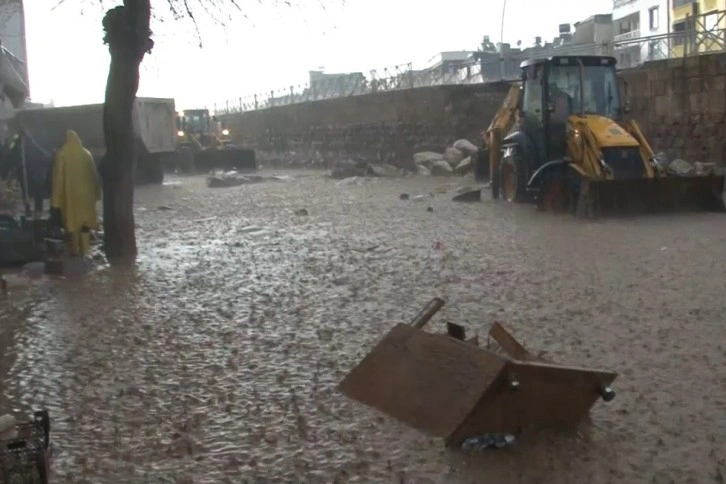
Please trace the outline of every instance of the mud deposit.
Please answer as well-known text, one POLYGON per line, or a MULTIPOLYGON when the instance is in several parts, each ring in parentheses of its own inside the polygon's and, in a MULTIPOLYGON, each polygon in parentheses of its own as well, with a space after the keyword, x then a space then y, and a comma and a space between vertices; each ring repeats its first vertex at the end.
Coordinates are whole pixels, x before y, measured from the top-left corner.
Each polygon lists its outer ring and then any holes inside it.
POLYGON ((726 218, 716 215, 674 216, 582 223, 568 217, 537 214, 533 208, 492 203, 454 204, 446 194, 417 202, 412 194, 433 191, 452 180, 416 179, 371 181, 361 185, 343 185, 315 176, 225 189, 208 189, 201 178, 183 179, 181 185, 141 188, 136 196, 140 259, 137 269, 124 272, 102 269, 77 280, 38 279, 29 290, 14 291, 0 314, 0 411, 26 412, 46 405, 53 420, 54 482, 93 483, 146 482, 222 483, 227 482, 555 482, 713 482, 726 477, 726 363, 725 300, 726 218), (343 398, 335 388, 340 379, 395 322, 408 320, 435 294, 448 301, 432 325, 448 319, 468 325, 470 333, 484 333, 495 318, 505 322, 525 345, 559 362, 617 369, 616 400, 595 405, 591 426, 576 435, 551 435, 521 440, 510 450, 464 453, 444 450, 443 444, 343 398), (411 200, 398 200, 402 192, 412 193, 411 200))

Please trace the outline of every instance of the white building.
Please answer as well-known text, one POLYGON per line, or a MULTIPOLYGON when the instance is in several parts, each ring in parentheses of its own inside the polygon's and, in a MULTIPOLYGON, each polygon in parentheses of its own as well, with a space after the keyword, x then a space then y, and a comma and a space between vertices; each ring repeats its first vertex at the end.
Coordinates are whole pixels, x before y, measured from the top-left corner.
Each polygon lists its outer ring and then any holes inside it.
POLYGON ((4 138, 7 131, 7 121, 14 116, 15 110, 29 95, 28 85, 27 50, 26 43, 24 9, 22 0, 0 0, 0 85, 0 137, 0 141, 4 138))
POLYGON ((615 55, 621 67, 634 67, 648 60, 655 60, 668 57, 667 39, 665 37, 668 33, 668 16, 669 0, 613 0, 613 20, 615 51, 615 55))
POLYGON ((574 23, 575 30, 571 40, 572 44, 578 45, 591 44, 611 44, 613 41, 613 18, 612 14, 598 14, 581 21, 574 23))

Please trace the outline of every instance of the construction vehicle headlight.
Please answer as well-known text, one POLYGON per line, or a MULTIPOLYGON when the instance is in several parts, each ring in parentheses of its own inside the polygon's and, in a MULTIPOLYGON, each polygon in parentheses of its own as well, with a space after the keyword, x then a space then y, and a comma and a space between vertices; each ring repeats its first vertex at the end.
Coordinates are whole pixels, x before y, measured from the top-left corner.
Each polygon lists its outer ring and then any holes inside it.
POLYGON ((222 131, 222 135, 224 136, 228 136, 229 134, 229 130, 227 129, 223 129, 222 131))
POLYGON ((179 137, 183 137, 184 135, 184 131, 180 130, 177 133, 177 134, 179 137))

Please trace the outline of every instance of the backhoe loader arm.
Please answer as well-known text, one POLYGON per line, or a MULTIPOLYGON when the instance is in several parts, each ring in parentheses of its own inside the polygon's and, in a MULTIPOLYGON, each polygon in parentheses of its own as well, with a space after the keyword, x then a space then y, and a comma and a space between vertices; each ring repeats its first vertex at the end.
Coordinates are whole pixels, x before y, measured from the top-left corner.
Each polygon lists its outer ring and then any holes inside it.
POLYGON ((519 105, 521 98, 521 83, 515 82, 511 86, 505 98, 496 113, 488 128, 482 135, 489 151, 490 182, 492 186, 492 195, 494 199, 499 199, 499 168, 502 155, 501 150, 502 138, 512 127, 517 119, 519 105))
POLYGON ((639 126, 635 120, 629 120, 623 124, 623 128, 639 143, 641 156, 645 161, 646 175, 648 178, 652 178, 656 176, 666 176, 665 169, 656 163, 655 158, 655 154, 641 130, 639 126))
POLYGON ((583 178, 590 179, 595 179, 612 178, 612 173, 609 173, 605 166, 601 163, 602 153, 601 149, 594 134, 586 122, 585 122, 577 115, 572 115, 568 121, 567 132, 567 142, 568 148, 567 153, 571 167, 580 174, 583 178))

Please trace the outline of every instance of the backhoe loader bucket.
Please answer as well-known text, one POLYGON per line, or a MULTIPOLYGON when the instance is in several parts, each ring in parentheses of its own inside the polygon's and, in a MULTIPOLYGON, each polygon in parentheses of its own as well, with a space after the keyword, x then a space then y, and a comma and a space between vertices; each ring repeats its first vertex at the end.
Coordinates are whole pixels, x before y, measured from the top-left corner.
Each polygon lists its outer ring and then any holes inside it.
POLYGON ((676 176, 657 178, 623 179, 615 180, 585 180, 581 183, 577 211, 578 216, 593 217, 621 214, 682 212, 687 211, 708 211, 721 212, 726 211, 724 203, 724 176, 709 176, 680 177, 676 176))
POLYGON ((242 172, 257 171, 257 165, 255 151, 251 149, 233 148, 235 149, 208 149, 194 153, 194 162, 196 169, 201 171, 218 170, 236 170, 242 172))
POLYGON ((489 433, 516 433, 531 427, 570 426, 580 421, 599 398, 609 401, 616 396, 609 386, 617 376, 614 372, 562 366, 544 361, 530 354, 500 323, 493 324, 489 336, 501 346, 499 352, 478 347, 476 337, 466 341, 464 327, 447 323, 448 334, 432 334, 419 328, 433 315, 431 311, 422 319, 418 318, 411 324, 397 324, 340 383, 340 390, 346 396, 376 409, 430 435, 443 438, 449 446, 460 446, 466 439, 489 433))

